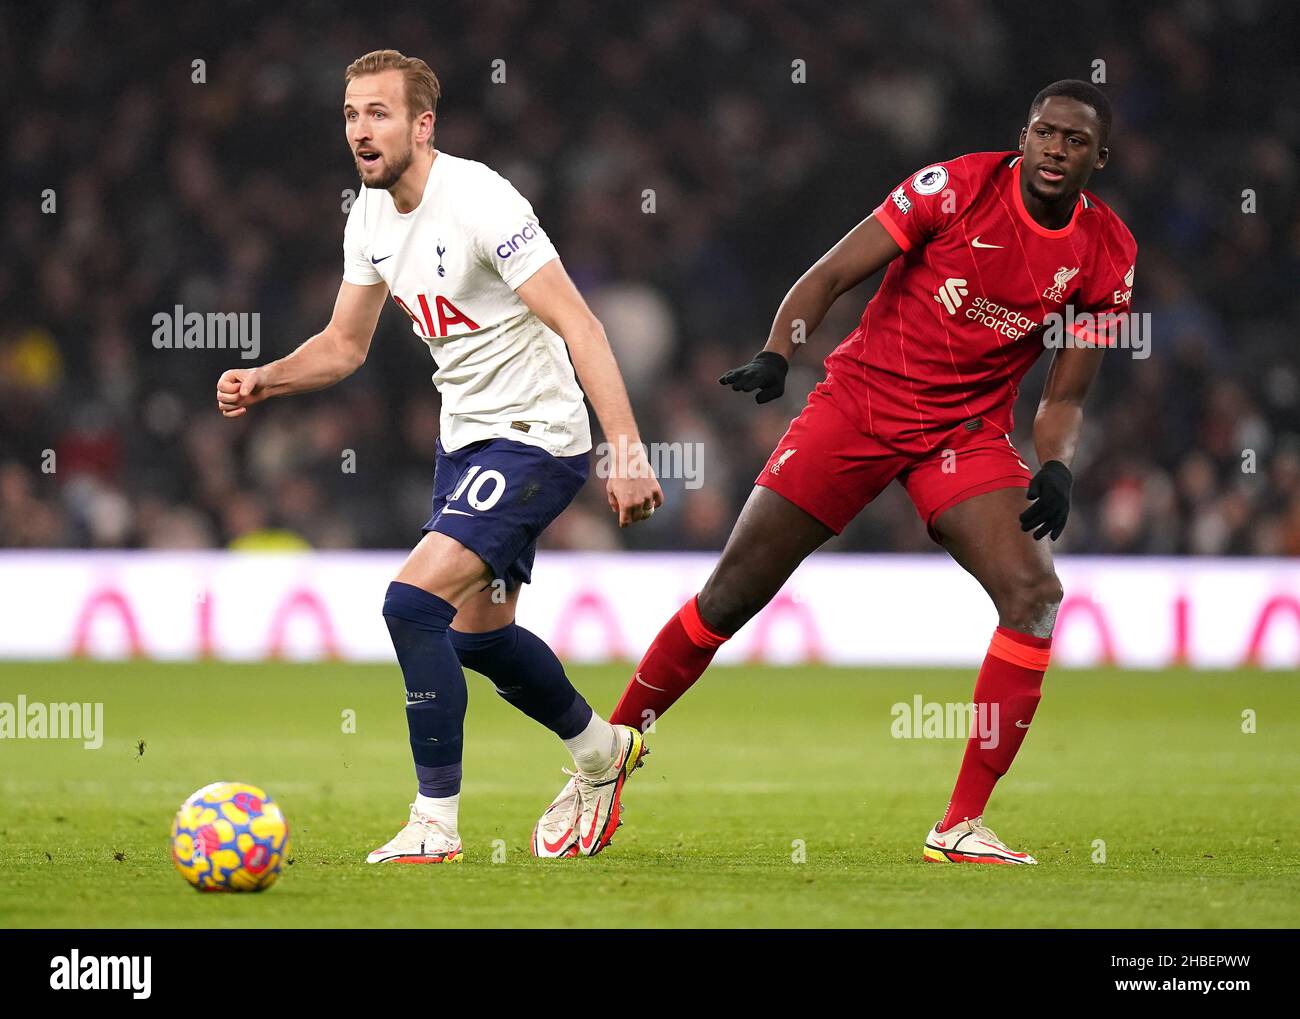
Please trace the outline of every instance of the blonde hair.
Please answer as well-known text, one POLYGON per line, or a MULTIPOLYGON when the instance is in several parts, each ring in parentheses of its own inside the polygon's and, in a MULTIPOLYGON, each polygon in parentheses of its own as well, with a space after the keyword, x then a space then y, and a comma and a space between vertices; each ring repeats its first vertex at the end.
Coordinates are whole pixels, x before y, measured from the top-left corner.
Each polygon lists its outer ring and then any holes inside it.
MULTIPOLYGON (((349 84, 358 77, 390 70, 399 70, 403 75, 405 87, 405 97, 409 118, 413 120, 425 111, 436 112, 436 106, 441 94, 440 84, 432 69, 422 59, 406 56, 394 49, 383 49, 370 52, 354 60, 346 69, 345 82, 349 84)), ((428 145, 433 145, 432 135, 428 145)))

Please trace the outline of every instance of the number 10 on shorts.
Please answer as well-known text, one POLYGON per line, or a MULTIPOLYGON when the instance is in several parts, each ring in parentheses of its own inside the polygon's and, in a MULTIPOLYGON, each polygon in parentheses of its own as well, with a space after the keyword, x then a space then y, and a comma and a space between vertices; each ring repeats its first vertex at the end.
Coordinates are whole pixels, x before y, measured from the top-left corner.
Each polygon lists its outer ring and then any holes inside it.
POLYGON ((472 508, 479 511, 489 510, 498 502, 506 487, 506 481, 502 473, 494 469, 484 470, 477 464, 469 468, 447 501, 449 505, 457 501, 463 494, 472 508))

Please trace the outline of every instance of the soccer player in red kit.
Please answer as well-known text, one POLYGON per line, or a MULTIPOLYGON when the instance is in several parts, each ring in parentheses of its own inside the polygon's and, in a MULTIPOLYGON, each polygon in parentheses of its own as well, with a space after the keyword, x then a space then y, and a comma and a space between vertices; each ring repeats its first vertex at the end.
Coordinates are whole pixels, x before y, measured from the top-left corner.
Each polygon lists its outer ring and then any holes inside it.
POLYGON ((701 675, 720 646, 772 599, 803 559, 842 529, 893 480, 903 485, 935 540, 984 587, 999 618, 976 682, 973 702, 995 724, 996 740, 970 737, 947 811, 925 838, 924 857, 935 862, 1034 864, 1033 856, 1008 848, 982 821, 995 782, 1009 769, 1036 711, 1062 591, 1044 535, 1058 538, 1066 521, 1083 403, 1113 332, 1097 325, 1116 322, 1130 304, 1136 249, 1132 235, 1114 212, 1082 189, 1107 160, 1110 106, 1100 89, 1071 79, 1049 85, 1034 98, 1016 152, 977 152, 925 167, 901 183, 877 208, 798 280, 779 308, 765 347, 750 364, 726 373, 720 381, 765 402, 780 396, 796 339, 812 332, 837 298, 888 264, 889 269, 856 328, 826 360, 826 375, 770 456, 707 584, 664 627, 646 653, 610 720, 642 728, 665 712, 701 675), (1040 466, 1033 474, 1009 440, 1017 385, 1047 346, 1056 347, 1034 423, 1033 437, 1040 466))

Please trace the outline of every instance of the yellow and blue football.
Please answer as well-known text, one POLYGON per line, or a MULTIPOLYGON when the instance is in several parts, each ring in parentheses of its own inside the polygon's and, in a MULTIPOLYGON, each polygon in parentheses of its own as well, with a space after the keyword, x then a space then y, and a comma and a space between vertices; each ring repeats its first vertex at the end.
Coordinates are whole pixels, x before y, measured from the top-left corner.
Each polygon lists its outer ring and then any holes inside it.
POLYGON ((216 782, 199 789, 182 804, 172 824, 171 847, 173 861, 178 871, 194 887, 202 891, 260 891, 271 886, 278 877, 289 848, 288 825, 280 808, 262 789, 249 784, 234 782, 216 782))

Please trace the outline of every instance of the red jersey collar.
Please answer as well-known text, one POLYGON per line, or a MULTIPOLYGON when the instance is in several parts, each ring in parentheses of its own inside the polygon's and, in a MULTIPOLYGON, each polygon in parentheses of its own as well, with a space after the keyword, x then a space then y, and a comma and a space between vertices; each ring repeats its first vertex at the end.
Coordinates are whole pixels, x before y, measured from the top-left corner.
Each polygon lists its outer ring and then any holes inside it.
POLYGON ((1016 160, 1013 169, 1013 199, 1015 208, 1022 221, 1032 230, 1039 235, 1048 238, 1061 238, 1069 236, 1074 229, 1081 211, 1085 203, 1081 192, 1078 198, 1071 219, 1064 227, 1055 230, 1044 227, 1035 220, 1024 205, 1021 189, 1021 167, 1024 161, 1023 157, 1016 160))

